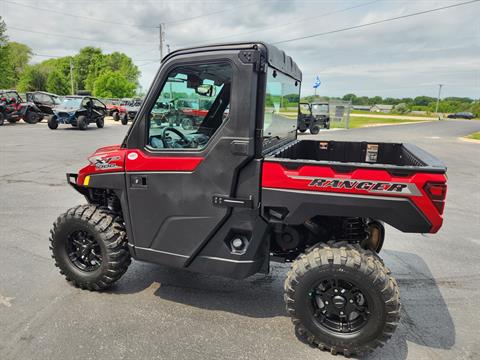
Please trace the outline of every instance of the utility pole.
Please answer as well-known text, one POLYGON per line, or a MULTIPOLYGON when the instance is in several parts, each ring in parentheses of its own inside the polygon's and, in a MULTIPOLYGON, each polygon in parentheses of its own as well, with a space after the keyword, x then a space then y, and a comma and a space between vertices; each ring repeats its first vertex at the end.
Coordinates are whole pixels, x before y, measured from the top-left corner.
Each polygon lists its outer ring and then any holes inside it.
POLYGON ((163 50, 165 38, 164 25, 165 24, 161 23, 159 25, 159 44, 160 58, 160 62, 162 61, 163 57, 163 50))
POLYGON ((439 103, 441 94, 441 90, 443 86, 443 84, 439 84, 439 88, 437 100, 436 105, 435 113, 438 114, 439 103))
POLYGON ((73 67, 72 60, 70 57, 70 74, 71 90, 71 95, 74 95, 74 89, 73 72, 73 67))

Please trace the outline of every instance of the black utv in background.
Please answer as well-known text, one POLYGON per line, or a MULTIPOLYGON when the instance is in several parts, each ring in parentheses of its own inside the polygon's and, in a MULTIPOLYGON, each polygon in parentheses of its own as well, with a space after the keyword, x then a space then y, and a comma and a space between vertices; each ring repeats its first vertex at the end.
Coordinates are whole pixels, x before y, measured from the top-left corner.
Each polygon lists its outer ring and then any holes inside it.
POLYGON ((44 117, 51 116, 53 115, 53 108, 61 103, 58 95, 46 92, 38 91, 34 92, 27 92, 26 95, 27 102, 25 106, 26 106, 26 110, 24 120, 29 123, 32 124, 42 121, 44 117))
POLYGON ((330 127, 330 113, 329 115, 330 108, 328 102, 322 102, 308 103, 304 102, 300 104, 299 108, 298 121, 298 130, 303 133, 310 129, 310 133, 314 135, 319 133, 320 128, 329 129, 330 127))
POLYGON ((58 124, 69 124, 81 130, 85 130, 90 123, 96 123, 98 128, 104 128, 104 118, 107 112, 106 106, 99 99, 89 96, 66 96, 60 104, 53 108, 53 115, 49 118, 48 123, 49 128, 53 130, 58 128, 58 124))

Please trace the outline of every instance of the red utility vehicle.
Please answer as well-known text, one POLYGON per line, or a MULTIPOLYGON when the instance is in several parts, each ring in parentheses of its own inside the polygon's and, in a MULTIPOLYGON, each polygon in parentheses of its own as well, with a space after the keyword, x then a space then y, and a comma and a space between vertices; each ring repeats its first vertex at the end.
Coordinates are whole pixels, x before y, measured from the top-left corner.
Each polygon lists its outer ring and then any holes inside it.
POLYGON ((126 272, 132 258, 200 272, 241 279, 256 273, 268 273, 270 261, 292 262, 283 290, 286 307, 299 335, 312 345, 346 355, 366 353, 385 343, 392 335, 400 319, 400 298, 397 284, 379 255, 384 240, 386 223, 404 232, 435 233, 441 228, 446 191, 446 168, 438 159, 413 145, 375 141, 342 142, 338 141, 296 140, 297 121, 285 116, 282 99, 289 98, 288 106, 299 102, 302 74, 292 58, 272 45, 256 42, 206 46, 175 51, 166 56, 122 144, 101 148, 92 154, 88 165, 75 174, 67 174, 68 182, 87 199, 88 204, 72 208, 58 218, 51 232, 51 247, 56 264, 68 280, 82 289, 101 290, 110 286, 126 272), (154 120, 155 105, 163 98, 210 96, 211 102, 198 127, 192 132, 154 120))

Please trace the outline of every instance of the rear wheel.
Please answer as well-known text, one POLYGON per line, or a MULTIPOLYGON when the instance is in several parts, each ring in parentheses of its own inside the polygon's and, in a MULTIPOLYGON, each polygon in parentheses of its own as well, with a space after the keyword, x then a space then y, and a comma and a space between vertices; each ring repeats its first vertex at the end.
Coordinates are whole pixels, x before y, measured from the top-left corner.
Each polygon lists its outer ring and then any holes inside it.
POLYGON ((50 117, 49 118, 47 124, 50 129, 54 130, 58 128, 58 123, 57 119, 55 115, 54 115, 50 117))
POLYGON ((76 121, 77 123, 77 127, 81 130, 86 130, 88 124, 86 116, 82 115, 79 115, 76 121))
POLYGON ((113 120, 115 121, 119 121, 120 119, 118 112, 114 112, 113 115, 113 120))
POLYGON ((2 126, 4 124, 5 118, 3 114, 4 113, 0 113, 0 126, 2 126))
POLYGON ((56 266, 60 268, 60 273, 75 286, 83 289, 94 290, 100 290, 108 288, 125 273, 131 261, 128 249, 125 230, 122 222, 107 209, 90 204, 75 207, 69 210, 56 220, 51 231, 50 246, 56 266))
POLYGON ((103 128, 104 126, 104 118, 102 117, 98 119, 97 118, 96 124, 98 128, 103 128))
POLYGON ((358 246, 346 243, 331 243, 320 245, 297 259, 294 263, 285 282, 285 299, 287 310, 295 325, 297 333, 312 345, 335 354, 342 353, 347 356, 354 354, 358 355, 373 351, 377 347, 382 346, 391 336, 395 330, 399 321, 400 303, 398 286, 383 263, 377 255, 358 246))

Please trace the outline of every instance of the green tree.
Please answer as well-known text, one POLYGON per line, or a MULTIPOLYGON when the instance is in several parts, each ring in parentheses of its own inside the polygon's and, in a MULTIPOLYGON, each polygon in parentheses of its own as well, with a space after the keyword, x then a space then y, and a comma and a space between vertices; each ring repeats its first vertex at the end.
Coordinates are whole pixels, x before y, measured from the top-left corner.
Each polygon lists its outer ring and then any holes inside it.
POLYGON ((6 25, 1 16, 0 17, 0 77, 0 88, 7 88, 11 86, 12 80, 13 75, 11 71, 11 60, 9 55, 8 38, 6 34, 6 29, 7 31, 6 25))
POLYGON ((70 86, 68 78, 58 69, 54 69, 48 76, 46 84, 46 91, 60 95, 65 95, 69 94, 70 90, 70 86))
POLYGON ((134 83, 130 82, 122 75, 118 72, 107 71, 100 75, 94 83, 94 87, 93 92, 95 96, 102 97, 112 97, 117 98, 130 97, 134 96, 136 87, 134 83))
POLYGON ((405 103, 400 103, 396 105, 395 104, 393 111, 400 114, 405 114, 411 111, 405 103))
POLYGON ((356 103, 357 101, 357 96, 355 94, 351 93, 347 94, 342 97, 342 100, 347 101, 351 101, 353 105, 354 104, 358 104, 356 103))
POLYGON ((41 90, 45 90, 47 82, 48 75, 43 71, 42 67, 38 65, 28 65, 24 71, 21 75, 18 83, 17 88, 20 92, 34 91, 41 90))
POLYGON ((7 46, 8 50, 8 55, 10 59, 9 63, 10 67, 10 71, 11 75, 12 87, 16 86, 19 80, 21 75, 28 64, 32 56, 32 51, 27 45, 15 42, 8 42, 7 46))

